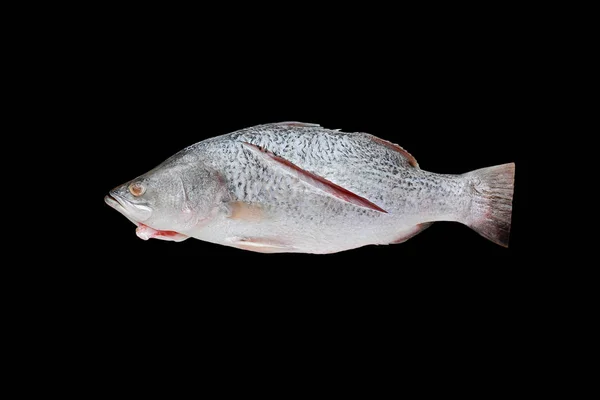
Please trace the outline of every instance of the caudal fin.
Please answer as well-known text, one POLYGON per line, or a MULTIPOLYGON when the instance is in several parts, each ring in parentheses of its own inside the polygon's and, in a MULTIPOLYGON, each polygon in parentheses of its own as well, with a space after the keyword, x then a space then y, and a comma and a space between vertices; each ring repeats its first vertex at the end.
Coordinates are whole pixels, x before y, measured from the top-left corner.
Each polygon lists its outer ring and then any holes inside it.
POLYGON ((467 218, 466 224, 481 235, 502 246, 508 247, 509 237, 511 225, 512 205, 514 186, 515 164, 510 163, 473 171, 466 174, 470 179, 472 190, 473 199, 470 212, 467 218))

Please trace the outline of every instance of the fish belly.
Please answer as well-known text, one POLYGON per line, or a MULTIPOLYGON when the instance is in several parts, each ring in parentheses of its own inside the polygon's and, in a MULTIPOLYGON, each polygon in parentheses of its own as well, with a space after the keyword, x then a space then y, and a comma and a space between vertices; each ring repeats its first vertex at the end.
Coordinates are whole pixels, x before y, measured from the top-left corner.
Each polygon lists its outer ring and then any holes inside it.
POLYGON ((276 252, 332 253, 373 244, 390 244, 412 231, 417 223, 416 218, 405 217, 390 213, 384 213, 363 208, 328 197, 314 194, 306 194, 299 199, 289 198, 285 203, 277 202, 262 207, 260 212, 256 211, 257 205, 251 205, 253 212, 242 213, 237 210, 232 214, 221 216, 202 228, 188 234, 201 240, 244 249, 271 253, 276 252))

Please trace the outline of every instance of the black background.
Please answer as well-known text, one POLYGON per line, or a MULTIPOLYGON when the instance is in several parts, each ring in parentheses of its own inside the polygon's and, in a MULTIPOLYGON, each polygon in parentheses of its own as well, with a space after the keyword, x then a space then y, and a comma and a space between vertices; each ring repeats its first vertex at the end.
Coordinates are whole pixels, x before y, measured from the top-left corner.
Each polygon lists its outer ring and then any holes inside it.
POLYGON ((360 260, 385 259, 380 266, 393 266, 403 269, 412 268, 407 260, 418 260, 419 264, 440 263, 446 265, 474 266, 482 261, 493 266, 510 259, 520 246, 519 215, 520 189, 524 184, 519 174, 523 161, 515 142, 517 134, 509 132, 504 108, 497 105, 489 109, 492 99, 478 98, 471 101, 459 100, 459 105, 441 106, 431 105, 426 99, 418 100, 419 105, 403 105, 397 113, 384 99, 349 99, 341 94, 338 105, 328 104, 333 99, 312 99, 309 93, 283 88, 268 91, 276 98, 263 94, 253 96, 248 105, 244 99, 218 100, 208 106, 197 104, 202 113, 193 111, 183 104, 164 104, 159 92, 153 100, 136 99, 137 106, 123 105, 127 114, 119 118, 119 124, 125 121, 136 126, 123 132, 108 135, 100 147, 110 161, 102 165, 95 209, 102 216, 96 240, 121 254, 138 254, 149 259, 193 256, 206 253, 217 258, 226 257, 232 262, 278 264, 290 259, 300 263, 332 265, 356 264, 360 260), (509 248, 505 249, 487 241, 459 223, 438 223, 404 244, 391 246, 371 246, 331 255, 262 255, 189 239, 180 243, 155 240, 143 241, 136 237, 134 225, 102 202, 108 190, 149 170, 177 151, 197 141, 256 124, 287 120, 295 120, 319 123, 323 126, 351 131, 368 132, 402 145, 415 156, 423 169, 443 173, 462 173, 482 167, 515 161, 517 165, 513 226, 509 248), (286 96, 294 96, 293 101, 286 100, 286 96), (235 115, 229 117, 224 109, 235 115))
POLYGON ((108 259, 105 266, 129 282, 140 281, 161 286, 169 282, 174 288, 192 284, 210 288, 235 284, 254 295, 252 287, 286 292, 290 289, 302 297, 315 290, 396 296, 401 286, 410 282, 454 296, 454 290, 491 292, 513 289, 523 271, 517 262, 526 244, 522 221, 527 213, 527 163, 522 145, 530 129, 522 120, 524 113, 518 67, 500 63, 488 53, 465 48, 424 60, 400 58, 373 59, 367 54, 344 59, 331 56, 248 54, 221 64, 213 59, 202 60, 202 65, 185 63, 188 58, 170 54, 169 61, 159 60, 147 53, 137 56, 120 55, 118 68, 111 69, 95 84, 101 98, 107 100, 93 109, 96 164, 95 192, 87 204, 94 211, 94 236, 85 238, 108 259), (509 162, 517 163, 512 232, 508 249, 493 244, 459 223, 438 223, 404 244, 366 247, 330 255, 284 254, 263 255, 190 239, 180 243, 153 240, 143 241, 135 236, 135 226, 103 202, 103 196, 113 187, 140 175, 184 147, 201 140, 257 124, 289 120, 318 123, 325 127, 367 132, 399 144, 416 157, 422 169, 443 173, 458 173, 509 162))
POLYGON ((485 274, 497 268, 504 272, 522 245, 521 214, 526 208, 527 166, 522 144, 530 128, 524 118, 528 112, 523 84, 527 70, 522 68, 518 56, 504 50, 501 43, 476 41, 458 46, 443 41, 430 43, 434 48, 416 49, 406 55, 367 50, 345 53, 308 54, 300 50, 276 53, 248 51, 222 58, 216 53, 203 58, 184 46, 131 43, 125 42, 98 57, 92 71, 98 74, 83 88, 94 93, 88 111, 90 135, 94 137, 94 155, 99 158, 90 164, 95 174, 94 197, 89 203, 96 218, 94 242, 100 247, 131 261, 133 268, 141 262, 150 262, 151 267, 170 265, 177 260, 196 270, 211 269, 220 264, 228 266, 285 265, 291 260, 308 268, 383 268, 407 273, 429 266, 446 270, 457 268, 485 274), (256 124, 289 120, 318 123, 325 127, 367 132, 399 144, 415 156, 423 169, 443 173, 461 173, 483 167, 516 161, 516 184, 512 232, 509 250, 502 248, 482 238, 466 227, 455 223, 438 223, 404 244, 392 246, 370 246, 333 255, 262 255, 193 240, 177 243, 152 240, 145 242, 135 236, 135 226, 103 203, 103 196, 111 188, 145 172, 182 148, 195 142, 256 124))
MULTIPOLYGON (((286 366, 301 360, 327 380, 340 363, 361 372, 372 369, 381 381, 394 382, 407 370, 426 381, 424 389, 437 385, 437 376, 461 375, 447 384, 471 388, 472 382, 495 381, 488 389, 506 388, 506 383, 530 378, 528 361, 543 359, 545 331, 534 329, 551 307, 541 289, 555 290, 545 283, 546 266, 539 257, 554 252, 536 252, 531 245, 542 235, 534 229, 531 187, 539 177, 531 174, 533 148, 541 139, 538 99, 550 90, 537 55, 545 34, 530 27, 538 14, 527 16, 521 10, 491 11, 455 10, 454 14, 435 8, 419 14, 375 8, 370 16, 362 5, 356 17, 323 14, 323 9, 304 9, 311 15, 246 16, 235 6, 220 19, 210 11, 101 9, 66 17, 68 25, 52 21, 48 34, 34 34, 34 46, 21 48, 35 58, 27 70, 35 90, 21 92, 47 112, 28 112, 20 132, 34 147, 41 143, 27 133, 29 120, 43 125, 37 132, 50 143, 41 152, 50 159, 27 178, 26 196, 34 201, 26 211, 37 216, 19 252, 17 273, 25 279, 4 281, 17 292, 9 304, 30 340, 25 347, 51 353, 49 370, 70 351, 74 368, 91 363, 101 369, 99 388, 119 378, 130 384, 134 372, 178 368, 197 379, 201 367, 228 381, 234 365, 246 373, 261 370, 257 364, 265 361, 286 375, 286 366), (253 125, 281 121, 304 121, 335 129, 367 132, 400 145, 415 157, 423 170, 456 174, 508 162, 517 163, 510 248, 499 247, 459 223, 440 222, 403 244, 364 247, 330 255, 254 253, 191 239, 179 243, 138 239, 133 224, 103 202, 108 190, 144 173, 189 144, 253 125), (50 187, 41 199, 30 189, 40 175, 50 187)), ((31 156, 17 152, 20 160, 31 156)))
POLYGON ((72 51, 73 63, 64 68, 73 86, 67 114, 71 118, 65 130, 75 134, 80 148, 65 170, 85 176, 69 186, 78 196, 77 209, 66 211, 74 221, 73 233, 63 238, 60 252, 76 263, 64 268, 62 277, 71 290, 68 300, 87 299, 83 311, 109 323, 96 328, 110 337, 125 327, 134 327, 133 344, 144 333, 139 329, 210 334, 236 341, 270 325, 268 335, 278 336, 293 332, 310 337, 328 326, 344 325, 349 332, 370 331, 379 334, 400 334, 404 330, 433 343, 468 325, 470 341, 495 340, 497 352, 507 350, 534 306, 524 302, 534 284, 532 269, 522 262, 529 254, 529 163, 525 146, 536 126, 531 116, 536 68, 531 62, 533 44, 501 23, 486 30, 484 20, 477 27, 448 24, 434 29, 432 24, 408 28, 389 22, 376 31, 359 24, 331 26, 329 21, 311 21, 293 35, 280 36, 281 28, 290 29, 284 22, 255 33, 253 24, 246 25, 253 35, 199 27, 197 23, 165 26, 149 21, 132 25, 130 18, 122 23, 99 24, 93 33, 84 37, 72 51), (400 145, 416 157, 422 169, 442 173, 458 173, 509 162, 516 162, 516 180, 510 248, 500 248, 459 223, 440 222, 405 243, 386 246, 369 246, 330 255, 290 254, 259 254, 190 239, 180 243, 137 239, 134 225, 103 202, 110 189, 145 172, 191 143, 253 125, 281 121, 314 122, 328 128, 367 132, 400 145))

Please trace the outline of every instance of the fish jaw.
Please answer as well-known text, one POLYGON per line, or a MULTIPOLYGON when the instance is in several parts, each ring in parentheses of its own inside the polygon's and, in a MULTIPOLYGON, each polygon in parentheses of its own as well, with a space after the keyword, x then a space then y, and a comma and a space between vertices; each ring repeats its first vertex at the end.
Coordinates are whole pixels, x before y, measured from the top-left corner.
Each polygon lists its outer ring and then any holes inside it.
POLYGON ((124 215, 129 219, 138 222, 143 222, 149 219, 152 215, 152 210, 147 202, 143 200, 132 198, 128 188, 130 186, 125 184, 111 190, 105 198, 106 203, 124 215))
POLYGON ((105 196, 104 200, 108 205, 121 213, 129 220, 137 226, 136 231, 136 235, 143 240, 156 239, 179 242, 187 239, 188 236, 175 231, 161 230, 157 230, 130 217, 126 209, 116 196, 110 194, 105 196))
POLYGON ((127 212, 124 206, 118 201, 118 197, 113 197, 113 196, 109 194, 104 197, 104 199, 105 203, 119 212, 123 215, 129 220, 137 226, 139 226, 139 222, 130 217, 127 212))

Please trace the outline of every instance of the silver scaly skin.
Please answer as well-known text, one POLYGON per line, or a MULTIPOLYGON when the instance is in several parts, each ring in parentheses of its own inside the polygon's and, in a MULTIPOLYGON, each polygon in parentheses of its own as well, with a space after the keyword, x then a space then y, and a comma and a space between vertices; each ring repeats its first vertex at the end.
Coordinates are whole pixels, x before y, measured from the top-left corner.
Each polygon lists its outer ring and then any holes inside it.
POLYGON ((420 169, 413 157, 400 147, 365 133, 347 133, 323 128, 317 125, 290 122, 255 126, 199 142, 179 152, 151 171, 116 189, 107 197, 107 201, 138 225, 138 237, 172 240, 183 240, 188 237, 249 250, 264 252, 332 253, 372 244, 398 243, 410 238, 435 221, 458 221, 466 224, 497 243, 506 245, 510 225, 514 164, 488 168, 461 175, 447 175, 432 173, 420 169), (136 203, 152 210, 152 216, 143 220, 126 210, 136 203), (133 184, 144 186, 144 193, 136 197, 130 192, 133 184), (140 227, 148 232, 140 234, 140 227))

